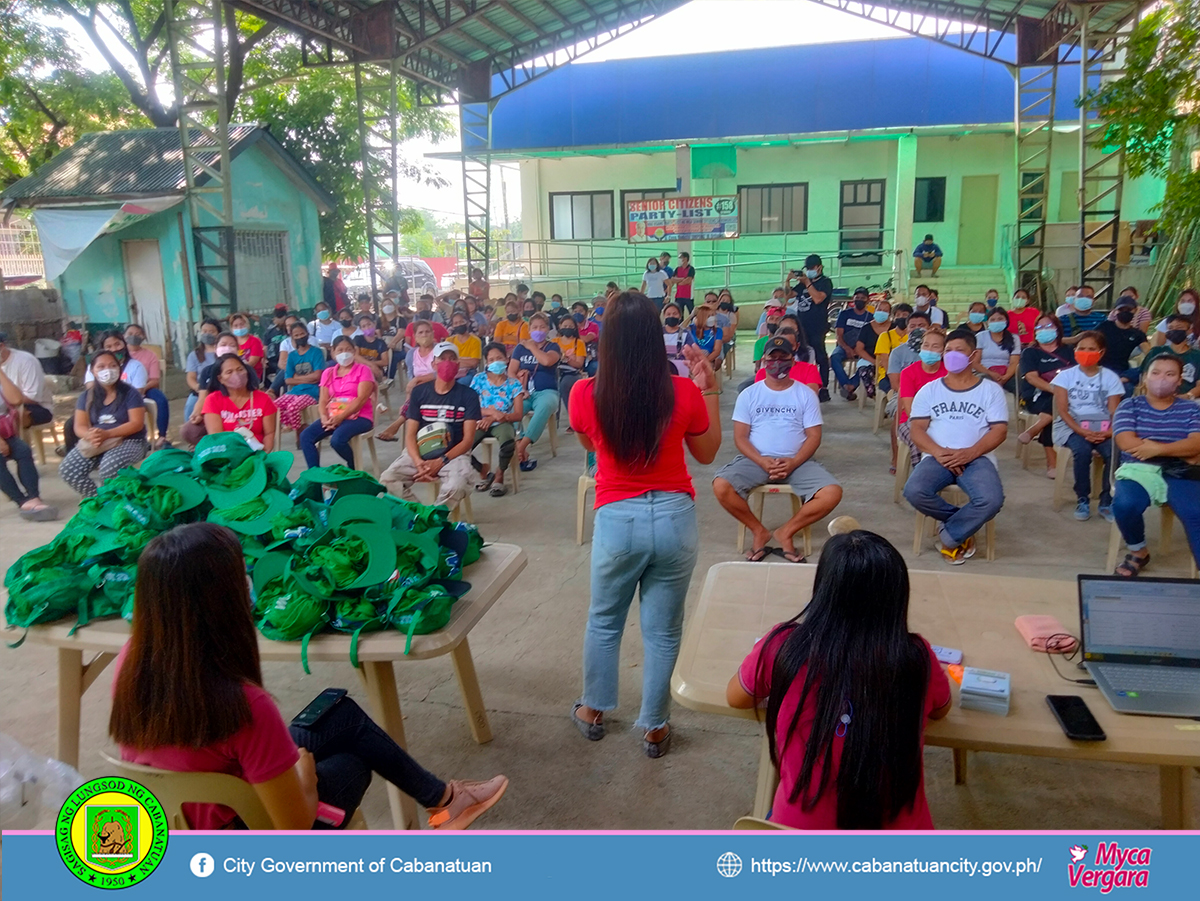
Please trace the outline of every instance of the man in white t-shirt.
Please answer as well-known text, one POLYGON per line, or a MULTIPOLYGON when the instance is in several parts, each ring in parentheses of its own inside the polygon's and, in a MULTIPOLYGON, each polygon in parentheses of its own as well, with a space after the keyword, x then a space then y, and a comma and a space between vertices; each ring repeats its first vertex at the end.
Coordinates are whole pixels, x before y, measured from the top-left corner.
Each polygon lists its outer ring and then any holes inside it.
POLYGON ((8 335, 0 332, 0 370, 20 394, 20 399, 14 402, 25 406, 25 425, 49 423, 53 418, 53 397, 52 390, 45 380, 45 374, 40 362, 34 355, 8 345, 8 335))
POLYGON ((753 533, 753 544, 745 559, 759 562, 772 550, 767 546, 772 537, 780 544, 778 551, 788 562, 804 562, 803 553, 796 550, 793 541, 795 534, 829 514, 842 499, 841 485, 812 457, 821 444, 822 420, 818 398, 811 388, 788 377, 794 358, 792 345, 784 338, 773 337, 764 346, 763 365, 767 377, 739 393, 733 415, 735 444, 740 454, 720 469, 713 481, 714 494, 722 506, 753 533), (751 490, 769 483, 789 485, 804 502, 799 511, 772 534, 751 511, 746 499, 751 490))
POLYGON ((964 328, 948 334, 942 361, 949 374, 920 388, 913 399, 909 420, 913 444, 924 454, 903 488, 906 499, 918 511, 939 521, 940 552, 950 563, 958 565, 974 554, 974 534, 995 516, 1003 506, 1004 498, 994 451, 1007 439, 1008 411, 1004 390, 994 381, 978 379, 970 367, 977 354, 975 334, 964 328), (939 494, 952 483, 961 486, 970 500, 962 507, 953 506, 939 494))

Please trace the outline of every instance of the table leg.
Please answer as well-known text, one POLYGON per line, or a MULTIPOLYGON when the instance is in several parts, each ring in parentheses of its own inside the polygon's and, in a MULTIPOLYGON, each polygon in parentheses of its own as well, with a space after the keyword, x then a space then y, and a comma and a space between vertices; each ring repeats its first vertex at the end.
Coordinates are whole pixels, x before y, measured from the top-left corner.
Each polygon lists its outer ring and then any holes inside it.
POLYGON ((765 820, 772 807, 774 796, 779 783, 778 773, 770 758, 770 750, 768 740, 764 732, 761 741, 760 758, 754 806, 752 816, 765 820))
POLYGON ((467 638, 465 637, 450 653, 454 669, 463 698, 469 724, 474 740, 478 743, 486 743, 491 741, 493 737, 481 693, 467 638))
POLYGON ((954 748, 952 750, 954 777, 954 785, 965 785, 967 781, 967 753, 966 749, 954 748))
POLYGON ((58 708, 57 759, 75 768, 79 766, 80 717, 84 670, 82 662, 82 650, 58 648, 58 708))
MULTIPOLYGON (((406 748, 406 740, 392 663, 388 661, 363 662, 362 667, 367 693, 381 728, 402 748, 406 748)), ((394 828, 399 829, 420 829, 416 801, 389 783, 387 787, 394 828)))
POLYGON ((1193 828, 1193 811, 1191 767, 1160 766, 1160 788, 1162 819, 1162 828, 1170 830, 1188 830, 1193 828))

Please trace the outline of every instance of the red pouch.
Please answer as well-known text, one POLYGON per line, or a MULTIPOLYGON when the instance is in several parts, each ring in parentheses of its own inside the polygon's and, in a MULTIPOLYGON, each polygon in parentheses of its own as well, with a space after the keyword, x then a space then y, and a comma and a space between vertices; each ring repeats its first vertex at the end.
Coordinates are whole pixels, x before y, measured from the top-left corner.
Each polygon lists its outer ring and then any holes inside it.
POLYGON ((1015 626, 1032 650, 1047 653, 1069 653, 1075 649, 1077 643, 1075 638, 1069 635, 1066 629, 1055 617, 1046 615, 1022 615, 1015 620, 1015 626))

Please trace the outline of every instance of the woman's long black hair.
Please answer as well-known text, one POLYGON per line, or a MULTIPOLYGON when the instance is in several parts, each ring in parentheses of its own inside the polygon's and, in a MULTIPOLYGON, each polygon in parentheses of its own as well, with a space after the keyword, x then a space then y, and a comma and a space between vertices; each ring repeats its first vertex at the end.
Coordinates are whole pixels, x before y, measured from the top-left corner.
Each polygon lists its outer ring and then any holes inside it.
POLYGON ((797 316, 793 314, 788 314, 781 318, 778 327, 783 328, 783 323, 789 321, 794 325, 796 333, 796 349, 795 358, 801 361, 808 362, 810 355, 810 347, 804 327, 797 316))
MULTIPOLYGON (((97 360, 103 356, 111 357, 124 372, 122 362, 115 352, 104 350, 94 352, 89 362, 89 368, 93 369, 93 381, 91 386, 88 405, 89 419, 93 426, 99 421, 100 412, 105 404, 104 400, 106 395, 105 386, 101 385, 98 379, 94 379, 94 366, 97 360)), ((118 379, 113 386, 118 399, 122 399, 131 391, 136 390, 122 379, 118 379)), ((128 359, 128 350, 125 355, 128 359)))
POLYGON ((662 437, 673 415, 675 395, 671 379, 673 370, 667 359, 661 323, 655 304, 639 292, 626 292, 619 295, 606 306, 598 350, 598 369, 593 394, 599 426, 609 450, 617 460, 631 467, 647 466, 656 458, 662 437))
MULTIPOLYGON (((843 715, 848 715, 836 781, 838 829, 880 829, 913 805, 923 772, 921 741, 931 660, 922 639, 908 630, 909 578, 903 557, 885 538, 863 529, 830 538, 822 551, 810 603, 797 617, 774 630, 763 642, 785 634, 770 671, 766 724, 772 762, 778 767, 781 756, 795 740, 800 717, 810 696, 815 696, 815 715, 803 751, 803 762, 790 799, 811 811, 830 785, 835 734, 843 715), (806 671, 797 706, 779 744, 781 705, 803 667, 806 671), (813 779, 819 765, 821 777, 813 779)), ((765 684, 767 672, 759 671, 756 682, 765 684)))

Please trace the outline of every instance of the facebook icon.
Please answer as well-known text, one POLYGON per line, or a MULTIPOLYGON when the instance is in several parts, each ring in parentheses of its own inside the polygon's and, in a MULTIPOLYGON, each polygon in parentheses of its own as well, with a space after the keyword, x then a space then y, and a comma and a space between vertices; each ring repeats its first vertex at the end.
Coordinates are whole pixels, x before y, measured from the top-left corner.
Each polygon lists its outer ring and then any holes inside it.
POLYGON ((213 857, 207 853, 202 852, 196 854, 191 858, 190 865, 191 872, 196 876, 200 878, 205 878, 211 875, 215 869, 213 857))

